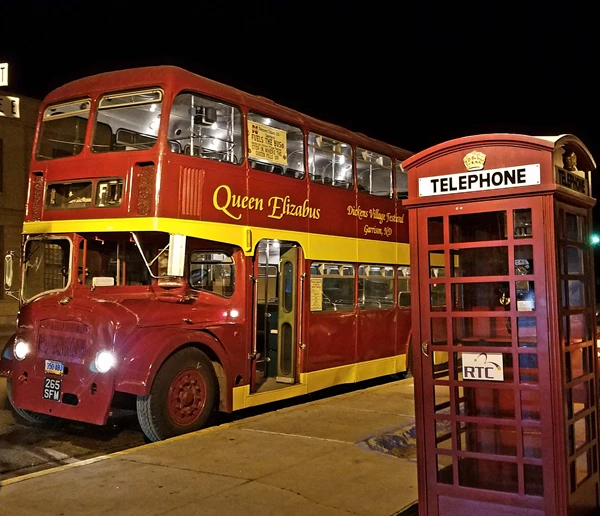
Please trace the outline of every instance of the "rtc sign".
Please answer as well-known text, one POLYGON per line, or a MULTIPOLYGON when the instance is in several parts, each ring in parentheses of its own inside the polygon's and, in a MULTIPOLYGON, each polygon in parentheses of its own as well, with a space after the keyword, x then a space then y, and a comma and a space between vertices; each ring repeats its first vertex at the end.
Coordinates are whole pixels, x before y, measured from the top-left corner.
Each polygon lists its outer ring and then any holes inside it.
POLYGON ((503 357, 501 353, 468 353, 462 352, 462 371, 464 380, 504 381, 503 368, 503 357))

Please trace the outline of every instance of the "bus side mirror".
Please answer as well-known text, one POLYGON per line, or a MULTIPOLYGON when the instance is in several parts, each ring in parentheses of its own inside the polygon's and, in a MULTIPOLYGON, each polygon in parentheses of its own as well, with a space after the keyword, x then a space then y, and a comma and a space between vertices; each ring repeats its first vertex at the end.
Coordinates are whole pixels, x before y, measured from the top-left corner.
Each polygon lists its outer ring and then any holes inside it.
POLYGON ((7 293, 11 290, 13 278, 13 255, 10 253, 6 253, 4 261, 5 261, 4 266, 4 289, 7 293))
POLYGON ((14 256, 18 253, 14 251, 10 251, 5 255, 4 262, 4 290, 6 294, 12 297, 17 300, 19 300, 19 290, 12 290, 14 275, 14 256))

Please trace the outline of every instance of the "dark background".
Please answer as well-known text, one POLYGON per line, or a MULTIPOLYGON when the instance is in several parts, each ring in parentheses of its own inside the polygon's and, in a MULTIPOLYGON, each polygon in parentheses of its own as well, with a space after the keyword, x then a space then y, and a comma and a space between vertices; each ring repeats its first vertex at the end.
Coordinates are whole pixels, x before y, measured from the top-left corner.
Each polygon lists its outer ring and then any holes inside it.
MULTIPOLYGON (((58 85, 88 75, 122 68, 162 64, 178 65, 196 73, 270 99, 316 117, 415 152, 449 139, 478 133, 499 132, 539 135, 576 134, 600 160, 600 135, 598 131, 598 22, 593 10, 575 2, 489 2, 481 3, 370 1, 351 2, 227 1, 105 2, 63 0, 3 2, 0 36, 0 62, 10 62, 10 91, 40 99, 58 85)), ((594 183, 595 198, 600 187, 600 181, 594 183)))

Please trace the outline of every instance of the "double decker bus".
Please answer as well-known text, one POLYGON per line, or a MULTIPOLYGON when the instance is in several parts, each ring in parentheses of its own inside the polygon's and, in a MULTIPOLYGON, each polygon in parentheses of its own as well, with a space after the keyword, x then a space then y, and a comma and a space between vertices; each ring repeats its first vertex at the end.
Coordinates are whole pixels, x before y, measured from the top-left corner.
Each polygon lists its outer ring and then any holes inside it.
POLYGON ((136 408, 142 430, 151 442, 202 428, 216 410, 228 412, 310 393, 324 388, 406 371, 410 324, 408 221, 402 202, 407 193, 407 179, 400 163, 411 153, 172 66, 157 66, 103 73, 66 84, 50 93, 41 104, 31 164, 21 251, 5 256, 5 288, 21 301, 16 333, 2 354, 0 373, 6 376, 10 402, 18 414, 31 423, 42 425, 57 417, 103 425, 116 407, 136 408), (18 261, 21 269, 21 286, 13 285, 18 261))

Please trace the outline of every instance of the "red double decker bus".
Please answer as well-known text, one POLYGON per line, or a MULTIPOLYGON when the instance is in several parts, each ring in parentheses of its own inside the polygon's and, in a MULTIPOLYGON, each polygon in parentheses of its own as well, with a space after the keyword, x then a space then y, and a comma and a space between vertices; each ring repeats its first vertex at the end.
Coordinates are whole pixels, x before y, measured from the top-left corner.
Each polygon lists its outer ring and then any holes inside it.
POLYGON ((408 186, 401 163, 410 153, 175 67, 162 66, 117 71, 76 80, 51 92, 41 105, 31 165, 20 262, 22 283, 12 287, 13 254, 6 257, 5 287, 21 300, 16 334, 4 351, 0 369, 8 379, 9 398, 16 412, 31 423, 42 424, 55 417, 105 425, 113 407, 135 407, 144 433, 152 442, 201 428, 216 409, 227 412, 306 394, 323 388, 406 371, 410 323, 408 220, 402 204, 408 186))

